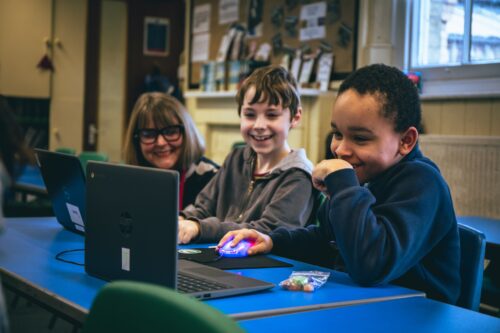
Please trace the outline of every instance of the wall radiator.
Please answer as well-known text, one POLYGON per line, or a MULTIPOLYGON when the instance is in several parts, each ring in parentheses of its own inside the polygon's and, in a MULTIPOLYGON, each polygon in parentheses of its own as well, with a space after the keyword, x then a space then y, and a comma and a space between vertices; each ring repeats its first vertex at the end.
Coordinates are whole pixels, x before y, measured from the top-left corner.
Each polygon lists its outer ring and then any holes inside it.
POLYGON ((437 164, 450 187, 455 209, 457 215, 473 215, 500 219, 500 137, 428 135, 421 135, 419 140, 422 152, 437 164))

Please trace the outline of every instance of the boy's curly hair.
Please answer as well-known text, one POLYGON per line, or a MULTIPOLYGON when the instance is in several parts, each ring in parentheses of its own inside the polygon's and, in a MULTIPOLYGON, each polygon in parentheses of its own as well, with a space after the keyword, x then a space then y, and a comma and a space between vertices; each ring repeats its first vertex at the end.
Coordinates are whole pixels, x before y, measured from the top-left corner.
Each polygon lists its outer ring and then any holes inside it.
POLYGON ((245 95, 251 87, 255 87, 255 95, 249 104, 253 104, 258 102, 267 101, 269 105, 281 105, 283 109, 289 108, 292 117, 294 117, 300 105, 300 97, 297 89, 297 85, 296 81, 288 71, 279 65, 273 65, 262 67, 255 70, 242 84, 238 91, 236 98, 238 105, 238 115, 241 115, 241 108, 243 104, 245 95))
POLYGON ((395 131, 400 133, 406 131, 409 127, 413 126, 420 132, 422 131, 421 120, 421 108, 420 101, 417 89, 409 78, 397 68, 381 64, 374 64, 359 69, 349 75, 341 85, 338 92, 339 96, 347 90, 352 89, 362 95, 371 94, 380 101, 382 116, 394 121, 394 127, 395 131))

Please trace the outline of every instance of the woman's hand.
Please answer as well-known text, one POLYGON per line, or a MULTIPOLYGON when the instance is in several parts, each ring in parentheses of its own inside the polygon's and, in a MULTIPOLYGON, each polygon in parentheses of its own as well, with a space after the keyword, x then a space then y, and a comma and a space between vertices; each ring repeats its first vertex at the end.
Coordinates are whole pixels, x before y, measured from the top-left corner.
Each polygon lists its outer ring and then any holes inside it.
POLYGON ((226 233, 220 241, 216 248, 216 250, 220 249, 226 242, 231 241, 231 244, 234 248, 242 239, 248 239, 254 241, 254 245, 248 249, 248 255, 253 255, 270 252, 273 248, 273 244, 272 240, 269 236, 252 229, 241 229, 226 233))

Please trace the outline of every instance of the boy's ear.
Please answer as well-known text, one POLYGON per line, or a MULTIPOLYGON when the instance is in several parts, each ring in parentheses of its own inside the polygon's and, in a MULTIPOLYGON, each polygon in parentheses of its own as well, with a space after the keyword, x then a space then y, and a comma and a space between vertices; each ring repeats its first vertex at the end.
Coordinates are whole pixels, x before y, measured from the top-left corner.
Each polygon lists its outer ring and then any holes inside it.
POLYGON ((295 128, 300 121, 301 120, 302 112, 302 108, 300 107, 298 107, 296 112, 294 116, 291 119, 291 123, 290 128, 295 128))
POLYGON ((409 128, 402 134, 400 144, 399 153, 403 156, 404 156, 411 152, 411 151, 415 146, 418 140, 418 135, 419 137, 418 130, 414 127, 413 126, 409 128))

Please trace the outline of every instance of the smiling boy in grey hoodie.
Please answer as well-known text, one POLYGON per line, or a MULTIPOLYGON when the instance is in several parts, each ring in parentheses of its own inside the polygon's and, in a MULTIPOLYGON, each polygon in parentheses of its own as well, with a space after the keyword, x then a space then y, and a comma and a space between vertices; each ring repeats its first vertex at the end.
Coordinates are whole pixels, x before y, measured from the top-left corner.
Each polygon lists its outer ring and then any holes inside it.
POLYGON ((246 147, 234 149, 226 159, 218 173, 198 195, 194 205, 185 208, 181 213, 179 219, 179 243, 218 241, 227 231, 244 228, 252 228, 268 234, 278 226, 294 228, 306 225, 313 218, 314 192, 311 181, 312 164, 307 158, 304 149, 292 150, 287 141, 290 129, 296 127, 301 118, 302 110, 295 80, 286 70, 279 66, 268 66, 257 70, 244 81, 237 94, 238 110, 240 117, 240 131, 246 143, 246 147))

